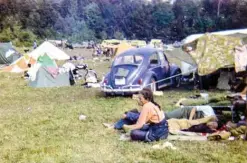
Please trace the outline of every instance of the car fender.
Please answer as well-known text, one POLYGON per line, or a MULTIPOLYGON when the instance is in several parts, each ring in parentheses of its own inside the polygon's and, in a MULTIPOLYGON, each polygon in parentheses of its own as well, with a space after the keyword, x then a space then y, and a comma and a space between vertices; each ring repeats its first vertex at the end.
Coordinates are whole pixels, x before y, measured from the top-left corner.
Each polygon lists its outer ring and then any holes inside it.
POLYGON ((181 74, 181 69, 175 64, 170 64, 170 76, 176 75, 175 74, 178 70, 181 74))
POLYGON ((105 79, 109 82, 110 79, 109 78, 110 72, 107 73, 107 74, 102 77, 102 83, 103 83, 105 79))
POLYGON ((143 87, 144 87, 150 84, 151 77, 152 78, 158 79, 157 78, 157 76, 155 75, 156 74, 151 71, 147 71, 145 74, 144 78, 143 79, 143 87))

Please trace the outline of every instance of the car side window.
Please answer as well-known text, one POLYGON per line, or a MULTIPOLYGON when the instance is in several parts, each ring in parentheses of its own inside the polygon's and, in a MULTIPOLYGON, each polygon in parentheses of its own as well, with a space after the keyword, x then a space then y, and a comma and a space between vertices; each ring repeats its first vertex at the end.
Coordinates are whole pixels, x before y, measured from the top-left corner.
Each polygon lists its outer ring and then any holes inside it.
POLYGON ((167 61, 168 62, 166 57, 164 53, 162 52, 158 52, 160 60, 161 66, 163 66, 161 67, 166 66, 167 61))
POLYGON ((149 59, 150 66, 151 65, 159 65, 159 58, 157 53, 155 53, 151 55, 149 59))

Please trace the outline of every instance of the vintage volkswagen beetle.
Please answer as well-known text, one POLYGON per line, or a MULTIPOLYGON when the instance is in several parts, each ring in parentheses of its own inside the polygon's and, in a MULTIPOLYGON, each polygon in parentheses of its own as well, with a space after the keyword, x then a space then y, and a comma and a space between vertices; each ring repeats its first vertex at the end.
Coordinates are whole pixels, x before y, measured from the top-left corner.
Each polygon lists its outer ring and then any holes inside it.
POLYGON ((111 67, 111 71, 105 76, 101 84, 101 90, 107 95, 112 95, 117 94, 121 95, 130 94, 136 93, 141 90, 145 87, 149 87, 154 91, 161 88, 168 86, 173 86, 178 87, 180 84, 180 78, 181 70, 177 65, 169 63, 166 57, 163 52, 157 49, 152 48, 148 47, 142 48, 135 48, 124 52, 116 57, 111 67), (156 82, 169 77, 173 76, 176 75, 177 77, 156 83, 156 82))

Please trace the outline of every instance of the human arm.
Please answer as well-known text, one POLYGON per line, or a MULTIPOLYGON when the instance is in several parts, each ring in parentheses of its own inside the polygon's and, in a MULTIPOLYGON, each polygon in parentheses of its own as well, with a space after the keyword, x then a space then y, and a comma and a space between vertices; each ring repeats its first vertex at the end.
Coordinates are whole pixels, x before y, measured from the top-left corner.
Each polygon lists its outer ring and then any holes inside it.
POLYGON ((136 124, 132 125, 125 125, 122 127, 126 130, 130 129, 131 130, 138 129, 142 128, 144 124, 148 121, 148 116, 149 108, 144 106, 141 112, 136 124))
POLYGON ((197 108, 193 107, 190 113, 189 120, 192 120, 195 115, 196 111, 196 109, 197 108))

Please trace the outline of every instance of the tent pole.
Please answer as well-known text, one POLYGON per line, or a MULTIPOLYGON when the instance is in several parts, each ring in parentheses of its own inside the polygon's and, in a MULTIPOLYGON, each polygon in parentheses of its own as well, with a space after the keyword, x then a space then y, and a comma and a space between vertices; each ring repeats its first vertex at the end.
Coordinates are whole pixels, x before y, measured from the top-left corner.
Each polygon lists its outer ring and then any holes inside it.
POLYGON ((200 90, 202 90, 203 89, 202 76, 199 76, 199 80, 200 90))

